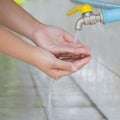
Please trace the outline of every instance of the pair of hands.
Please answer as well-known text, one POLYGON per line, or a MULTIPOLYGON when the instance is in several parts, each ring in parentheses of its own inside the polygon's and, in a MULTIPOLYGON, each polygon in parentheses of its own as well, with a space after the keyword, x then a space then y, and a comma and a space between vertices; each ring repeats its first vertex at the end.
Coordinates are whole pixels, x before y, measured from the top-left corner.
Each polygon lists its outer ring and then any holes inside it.
POLYGON ((34 42, 37 46, 33 46, 29 44, 28 44, 5 31, 1 29, 1 35, 3 38, 3 40, 1 39, 0 43, 4 44, 0 46, 2 51, 20 60, 22 60, 35 66, 50 76, 55 79, 58 79, 67 75, 69 75, 74 72, 80 69, 89 62, 91 58, 90 53, 90 51, 88 47, 82 44, 78 41, 75 41, 73 37, 70 34, 63 30, 59 28, 52 26, 46 25, 37 20, 31 15, 26 11, 20 7, 12 0, 0 0, 0 25, 5 27, 22 35, 28 38, 34 42))
POLYGON ((37 46, 38 46, 37 51, 35 55, 39 56, 39 54, 41 54, 39 60, 36 56, 36 58, 41 62, 37 64, 38 68, 47 74, 51 77, 55 79, 58 79, 67 75, 69 75, 74 72, 80 69, 85 65, 91 60, 90 52, 89 48, 78 41, 75 41, 73 37, 70 34, 63 30, 59 28, 52 26, 47 25, 43 25, 43 27, 42 28, 37 30, 34 34, 34 41, 37 46), (41 51, 43 52, 40 52, 41 51))

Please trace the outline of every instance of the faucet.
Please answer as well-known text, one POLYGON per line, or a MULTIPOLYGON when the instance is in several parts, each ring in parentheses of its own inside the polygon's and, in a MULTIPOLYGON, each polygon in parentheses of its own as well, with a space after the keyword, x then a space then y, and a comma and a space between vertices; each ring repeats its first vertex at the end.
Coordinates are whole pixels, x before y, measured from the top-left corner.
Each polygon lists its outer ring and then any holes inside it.
POLYGON ((85 25, 91 25, 95 24, 99 22, 103 23, 103 16, 100 14, 95 14, 97 15, 90 13, 86 13, 81 17, 83 18, 79 18, 76 22, 75 26, 75 30, 82 30, 82 26, 85 25))
POLYGON ((93 9, 90 5, 86 4, 85 4, 81 6, 79 6, 71 11, 67 14, 69 16, 77 12, 80 12, 82 15, 82 17, 77 20, 75 24, 75 30, 82 30, 83 25, 92 25, 97 23, 98 22, 104 23, 103 22, 103 15, 101 13, 97 14, 95 14, 93 13, 93 9))
POLYGON ((98 22, 105 24, 112 23, 112 22, 116 22, 120 21, 120 8, 111 9, 107 10, 101 10, 98 14, 94 14, 93 11, 92 5, 91 7, 89 4, 85 4, 81 6, 79 6, 71 11, 67 14, 69 16, 75 14, 73 13, 80 12, 82 15, 82 17, 77 20, 75 26, 75 30, 82 30, 82 26, 85 25, 89 25, 96 24, 98 22))

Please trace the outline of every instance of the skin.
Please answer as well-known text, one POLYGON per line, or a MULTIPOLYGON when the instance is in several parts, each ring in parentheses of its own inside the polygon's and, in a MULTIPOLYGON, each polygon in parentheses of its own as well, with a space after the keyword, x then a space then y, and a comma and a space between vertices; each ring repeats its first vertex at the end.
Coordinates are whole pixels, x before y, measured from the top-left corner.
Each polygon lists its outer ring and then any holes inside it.
POLYGON ((37 32, 35 32, 34 37, 34 42, 39 46, 51 52, 57 56, 77 56, 81 55, 85 53, 86 54, 90 54, 90 51, 88 47, 82 44, 78 41, 76 41, 75 42, 74 37, 73 37, 65 31, 59 28, 52 26, 48 25, 44 25, 44 29, 43 27, 42 30, 37 30, 37 32), (40 34, 41 33, 43 34, 40 34))
POLYGON ((90 57, 89 55, 83 59, 73 60, 72 61, 64 60, 65 61, 56 58, 53 54, 39 47, 35 46, 33 46, 27 43, 14 35, 2 27, 0 25, 0 52, 4 53, 18 59, 26 62, 35 66, 42 71, 51 77, 55 79, 58 79, 67 75, 69 75, 74 72, 81 68, 90 61, 90 57))
POLYGON ((11 0, 0 0, 0 30, 0 52, 4 53, 18 59, 26 62, 33 65, 54 79, 58 79, 67 75, 69 75, 74 72, 80 69, 85 65, 91 60, 90 51, 88 47, 82 44, 78 41, 75 41, 73 37, 70 34, 63 30, 59 28, 41 23, 23 9, 17 5, 11 0), (6 29, 9 29, 18 33, 28 38, 34 42, 37 46, 33 46, 24 41, 17 37, 9 31, 6 29))
POLYGON ((45 49, 53 53, 57 56, 59 55, 64 56, 68 55, 66 56, 80 55, 81 53, 81 49, 83 48, 83 50, 88 52, 89 53, 90 53, 89 48, 78 41, 75 41, 74 38, 70 34, 63 30, 54 26, 46 25, 37 20, 27 12, 16 4, 11 0, 0 0, 0 24, 28 38, 33 41, 36 45, 45 49), (82 45, 82 48, 81 47, 82 45))

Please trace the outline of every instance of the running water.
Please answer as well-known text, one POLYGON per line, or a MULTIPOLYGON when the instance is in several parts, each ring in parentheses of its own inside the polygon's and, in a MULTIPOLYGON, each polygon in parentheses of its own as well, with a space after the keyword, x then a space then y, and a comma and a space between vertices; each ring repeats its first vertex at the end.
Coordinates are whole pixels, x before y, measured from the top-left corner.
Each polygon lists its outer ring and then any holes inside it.
POLYGON ((49 87, 48 101, 48 111, 47 109, 48 115, 48 120, 53 120, 53 111, 52 104, 53 92, 53 88, 55 81, 56 80, 51 80, 49 87))
MULTIPOLYGON (((47 108, 48 116, 48 120, 53 120, 53 108, 52 104, 53 96, 53 89, 55 82, 55 80, 51 80, 49 87, 48 101, 48 110, 47 108)), ((78 40, 79 30, 76 30, 74 34, 75 41, 77 41, 78 40)), ((61 57, 60 59, 65 59, 61 57)))
POLYGON ((76 42, 78 40, 79 30, 75 30, 74 37, 76 42))
MULTIPOLYGON (((79 41, 79 38, 78 40, 80 30, 75 30, 74 35, 74 37, 75 41, 79 41)), ((83 58, 85 57, 82 53, 80 57, 83 58)), ((81 43, 82 43, 82 42, 81 41, 81 43)), ((73 56, 73 58, 74 58, 74 57, 73 56)))
MULTIPOLYGON (((81 37, 84 35, 80 32, 83 32, 79 30, 75 30, 74 37, 76 42, 77 41, 79 40, 79 34, 83 35, 81 37)), ((88 73, 89 73, 88 70, 85 71, 88 72, 87 74, 86 75, 86 80, 84 81, 86 84, 87 85, 86 90, 88 93, 89 89, 88 91, 89 79, 89 74, 88 73)), ((85 39, 83 40, 82 38, 82 42, 80 39, 80 41, 83 45, 86 44, 86 40, 85 39)), ((80 57, 82 59, 86 56, 83 54, 81 54, 80 57)), ((79 76, 84 76, 81 74, 83 74, 82 70, 79 74, 79 76)), ((89 63, 88 69, 90 69, 90 65, 89 63)), ((74 57, 73 56, 73 58, 74 58, 74 57)))

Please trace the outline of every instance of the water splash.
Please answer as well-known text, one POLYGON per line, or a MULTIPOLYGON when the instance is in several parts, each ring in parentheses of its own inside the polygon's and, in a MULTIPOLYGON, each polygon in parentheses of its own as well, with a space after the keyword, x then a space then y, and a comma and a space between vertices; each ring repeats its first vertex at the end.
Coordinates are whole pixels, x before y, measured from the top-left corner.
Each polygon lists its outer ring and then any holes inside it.
POLYGON ((77 41, 78 40, 79 30, 75 30, 74 35, 75 41, 77 41))
POLYGON ((52 104, 53 92, 53 88, 55 81, 56 80, 51 80, 49 87, 48 101, 48 111, 47 109, 48 115, 48 120, 53 120, 53 111, 52 104))

